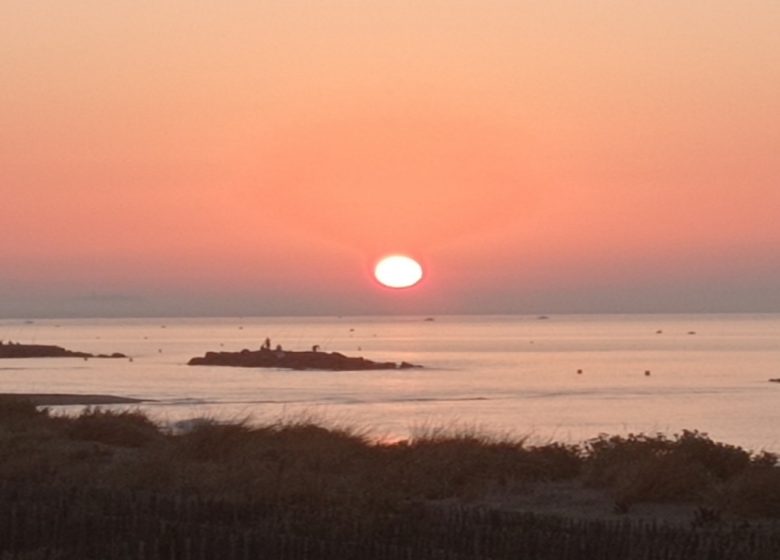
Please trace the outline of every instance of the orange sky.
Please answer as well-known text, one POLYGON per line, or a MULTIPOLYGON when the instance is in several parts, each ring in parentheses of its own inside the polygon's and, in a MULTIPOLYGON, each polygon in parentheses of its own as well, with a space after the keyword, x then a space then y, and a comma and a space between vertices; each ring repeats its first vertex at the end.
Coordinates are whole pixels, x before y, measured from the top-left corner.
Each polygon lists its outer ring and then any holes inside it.
POLYGON ((649 2, 507 1, 254 1, 80 2, 4 0, 0 6, 0 316, 239 314, 648 311, 780 311, 780 4, 772 1, 649 2), (420 259, 428 272, 421 286, 397 293, 377 286, 369 276, 376 258, 387 252, 405 252, 420 259))

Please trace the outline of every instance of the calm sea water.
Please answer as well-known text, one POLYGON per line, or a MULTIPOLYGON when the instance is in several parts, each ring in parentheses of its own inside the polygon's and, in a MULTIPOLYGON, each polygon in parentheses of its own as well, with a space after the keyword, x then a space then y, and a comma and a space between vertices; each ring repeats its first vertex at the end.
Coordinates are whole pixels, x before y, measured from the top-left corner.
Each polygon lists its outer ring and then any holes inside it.
POLYGON ((665 315, 517 316, 437 317, 432 322, 420 317, 149 319, 0 321, 0 339, 30 343, 57 344, 70 349, 97 353, 124 352, 134 360, 33 359, 0 361, 0 392, 106 393, 155 400, 139 406, 161 423, 202 416, 232 419, 248 417, 261 422, 306 414, 331 423, 365 426, 377 437, 404 437, 419 428, 441 426, 477 427, 490 433, 528 435, 537 440, 581 441, 600 433, 661 432, 671 434, 687 428, 708 432, 713 438, 748 447, 780 451, 780 384, 767 381, 780 375, 780 314, 760 315, 665 315), (210 350, 257 349, 266 337, 288 349, 309 349, 316 343, 323 349, 380 360, 415 362, 426 367, 418 370, 358 372, 297 371, 186 366, 187 359, 210 350))

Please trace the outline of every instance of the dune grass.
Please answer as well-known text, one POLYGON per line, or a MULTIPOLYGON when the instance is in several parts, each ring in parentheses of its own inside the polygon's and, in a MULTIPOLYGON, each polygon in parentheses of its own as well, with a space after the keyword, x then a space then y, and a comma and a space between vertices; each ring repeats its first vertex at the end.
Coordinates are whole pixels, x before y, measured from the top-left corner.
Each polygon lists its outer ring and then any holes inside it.
MULTIPOLYGON (((400 515, 405 519, 430 506, 456 508, 485 503, 490 496, 528 491, 529 485, 572 480, 605 493, 615 501, 616 511, 627 512, 642 503, 696 504, 707 519, 740 518, 780 519, 780 472, 775 454, 754 452, 712 440, 705 434, 690 430, 674 436, 657 435, 601 436, 580 445, 553 443, 532 446, 525 438, 487 436, 474 429, 423 429, 405 441, 385 442, 374 440, 364 431, 342 427, 326 427, 310 418, 287 419, 262 425, 243 420, 227 423, 201 419, 181 434, 162 429, 138 410, 115 411, 89 407, 76 417, 57 416, 16 398, 1 398, 0 403, 0 489, 31 488, 61 496, 79 490, 127 496, 145 495, 232 504, 241 511, 273 510, 280 519, 313 517, 305 532, 312 530, 311 523, 327 523, 330 536, 371 518, 382 526, 387 516, 400 515)), ((118 508, 128 507, 123 497, 118 508)))
POLYGON ((60 479, 77 482, 85 464, 95 473, 93 484, 117 484, 155 491, 196 489, 216 495, 282 501, 306 501, 313 503, 387 504, 421 500, 474 499, 491 492, 508 491, 521 482, 575 480, 607 492, 626 507, 645 502, 677 503, 691 502, 743 516, 780 517, 780 481, 775 454, 755 453, 710 439, 706 434, 690 430, 671 437, 664 435, 601 436, 580 445, 559 444, 529 445, 526 439, 483 435, 476 429, 419 429, 410 439, 389 443, 375 441, 360 430, 322 426, 310 418, 289 419, 257 426, 244 419, 229 423, 206 420, 194 424, 188 432, 174 435, 162 429, 138 410, 111 411, 88 406, 76 417, 55 416, 22 400, 6 398, 0 400, 0 448, 6 452, 0 466, 0 476, 11 478, 35 477, 35 473, 55 471, 60 479))

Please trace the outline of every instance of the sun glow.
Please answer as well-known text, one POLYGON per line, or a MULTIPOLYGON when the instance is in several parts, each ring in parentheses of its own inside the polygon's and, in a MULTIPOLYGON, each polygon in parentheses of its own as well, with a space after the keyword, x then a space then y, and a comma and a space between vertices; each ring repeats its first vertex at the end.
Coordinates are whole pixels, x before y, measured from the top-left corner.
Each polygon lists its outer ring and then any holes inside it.
POLYGON ((375 267, 374 274, 378 282, 387 287, 394 288, 407 288, 415 285, 423 278, 423 270, 420 264, 412 258, 402 255, 393 255, 382 258, 375 267))

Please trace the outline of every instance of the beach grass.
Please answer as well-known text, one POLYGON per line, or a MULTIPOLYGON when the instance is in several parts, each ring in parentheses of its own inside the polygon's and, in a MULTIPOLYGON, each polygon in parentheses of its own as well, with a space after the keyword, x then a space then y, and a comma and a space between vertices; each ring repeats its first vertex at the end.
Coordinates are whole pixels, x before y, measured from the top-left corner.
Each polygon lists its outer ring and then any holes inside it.
MULTIPOLYGON (((630 518, 634 509, 644 504, 687 505, 692 513, 689 521, 675 526, 682 540, 696 524, 711 527, 724 523, 750 523, 764 528, 752 540, 758 552, 780 540, 780 475, 775 454, 756 453, 715 441, 695 430, 675 435, 602 436, 576 446, 554 443, 531 445, 526 438, 486 436, 475 429, 424 429, 403 441, 385 442, 373 439, 365 430, 327 426, 305 417, 257 425, 243 419, 228 423, 202 419, 178 434, 157 425, 136 409, 116 411, 87 406, 78 416, 58 416, 23 399, 2 396, 0 400, 0 498, 19 512, 37 503, 31 515, 40 522, 67 524, 62 504, 72 503, 92 524, 112 523, 125 516, 130 528, 119 532, 137 556, 137 541, 162 538, 152 527, 131 529, 154 515, 181 529, 179 545, 195 538, 188 530, 238 531, 279 547, 278 537, 299 543, 317 537, 323 550, 338 550, 336 539, 365 539, 367 534, 385 535, 371 555, 391 558, 393 547, 414 550, 414 558, 481 558, 462 539, 465 523, 481 527, 479 538, 493 543, 492 558, 509 557, 511 536, 526 522, 545 534, 549 528, 535 510, 513 506, 512 496, 520 498, 546 485, 568 484, 575 502, 577 492, 595 492, 613 506, 607 512, 595 509, 589 517, 568 520, 568 531, 586 542, 595 527, 612 532, 615 539, 629 539, 617 523, 630 518), (449 556, 435 556, 421 544, 438 532, 451 532, 449 556), (138 505, 139 496, 165 506, 138 505), (416 530, 406 526, 415 517, 423 520, 416 530), (262 536, 273 525, 276 537, 262 536)), ((44 533, 35 538, 53 550, 71 550, 70 536, 57 533, 50 542, 44 533)), ((22 553, 33 545, 3 542, 0 553, 22 553)), ((331 552, 308 556, 301 551, 281 554, 280 558, 326 558, 331 552)), ((0 529, 27 530, 0 519, 0 529)), ((83 553, 87 556, 89 535, 81 535, 83 553)), ((131 557, 113 556, 98 546, 95 557, 131 557)), ((652 523, 670 522, 661 513, 652 523)))

